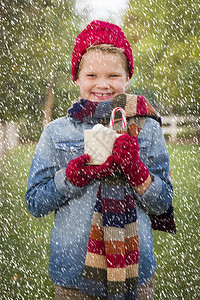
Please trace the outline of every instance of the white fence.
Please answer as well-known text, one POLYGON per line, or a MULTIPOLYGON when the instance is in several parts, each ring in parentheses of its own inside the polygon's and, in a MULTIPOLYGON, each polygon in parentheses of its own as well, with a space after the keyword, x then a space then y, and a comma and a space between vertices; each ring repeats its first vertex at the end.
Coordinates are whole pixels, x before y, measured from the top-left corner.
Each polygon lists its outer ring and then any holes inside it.
POLYGON ((167 135, 171 137, 171 141, 174 142, 176 141, 177 137, 177 133, 181 131, 181 124, 189 125, 193 124, 195 127, 194 123, 198 124, 199 118, 195 116, 191 116, 191 115, 189 116, 162 116, 162 128, 164 135, 167 135))

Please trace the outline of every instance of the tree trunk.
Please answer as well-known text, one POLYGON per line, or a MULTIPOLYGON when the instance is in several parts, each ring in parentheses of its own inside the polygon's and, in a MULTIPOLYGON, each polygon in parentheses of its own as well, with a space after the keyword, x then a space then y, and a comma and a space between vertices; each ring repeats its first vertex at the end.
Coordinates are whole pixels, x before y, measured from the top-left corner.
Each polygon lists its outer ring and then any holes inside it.
POLYGON ((44 108, 44 112, 43 125, 43 129, 51 120, 52 114, 52 110, 54 102, 54 85, 52 77, 49 81, 47 92, 47 95, 44 108))

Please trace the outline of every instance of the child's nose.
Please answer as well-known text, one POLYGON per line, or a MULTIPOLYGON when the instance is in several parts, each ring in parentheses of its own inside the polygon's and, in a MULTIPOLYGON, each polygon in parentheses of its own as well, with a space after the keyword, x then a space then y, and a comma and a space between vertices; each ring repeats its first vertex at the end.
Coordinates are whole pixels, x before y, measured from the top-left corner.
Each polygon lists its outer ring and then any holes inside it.
POLYGON ((99 79, 99 81, 97 83, 97 87, 102 89, 103 88, 104 89, 109 87, 109 80, 105 79, 99 79))

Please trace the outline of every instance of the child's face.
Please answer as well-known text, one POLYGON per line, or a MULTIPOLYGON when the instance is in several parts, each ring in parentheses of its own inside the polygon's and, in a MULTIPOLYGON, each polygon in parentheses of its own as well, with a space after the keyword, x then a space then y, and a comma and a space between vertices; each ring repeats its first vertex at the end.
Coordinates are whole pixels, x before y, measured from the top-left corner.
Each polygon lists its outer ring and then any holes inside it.
POLYGON ((129 82, 129 78, 124 66, 123 65, 122 59, 119 54, 111 53, 106 53, 98 51, 92 50, 86 53, 83 57, 81 62, 81 66, 78 77, 76 81, 77 86, 79 86, 80 90, 81 97, 85 99, 97 102, 111 100, 117 95, 125 92, 125 88, 128 87, 129 82))

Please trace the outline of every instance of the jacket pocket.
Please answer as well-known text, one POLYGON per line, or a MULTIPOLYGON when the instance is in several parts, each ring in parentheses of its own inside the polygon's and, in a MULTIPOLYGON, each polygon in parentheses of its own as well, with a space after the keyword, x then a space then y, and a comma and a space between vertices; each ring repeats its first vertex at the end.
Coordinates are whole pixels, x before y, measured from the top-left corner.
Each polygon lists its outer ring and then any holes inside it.
POLYGON ((83 139, 79 139, 75 140, 75 139, 73 140, 57 141, 55 144, 56 151, 57 153, 60 166, 61 167, 66 167, 69 161, 76 158, 84 153, 84 141, 83 139))
POLYGON ((139 154, 141 159, 144 164, 146 164, 148 161, 148 155, 151 143, 151 141, 146 139, 138 139, 139 147, 139 154))
POLYGON ((72 152, 76 152, 80 150, 84 149, 84 140, 82 139, 78 139, 80 140, 73 140, 58 142, 56 142, 56 149, 63 151, 72 152))

